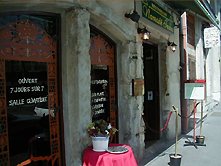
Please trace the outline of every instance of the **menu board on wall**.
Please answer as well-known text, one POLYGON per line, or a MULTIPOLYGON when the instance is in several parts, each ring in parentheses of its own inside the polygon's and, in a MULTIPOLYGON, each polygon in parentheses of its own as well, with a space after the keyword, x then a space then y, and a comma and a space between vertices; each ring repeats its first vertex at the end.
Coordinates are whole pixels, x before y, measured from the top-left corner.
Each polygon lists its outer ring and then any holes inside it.
POLYGON ((47 107, 48 94, 47 79, 47 65, 46 63, 36 62, 31 62, 11 61, 6 61, 6 78, 7 104, 8 108, 13 107, 17 107, 34 106, 47 107))
POLYGON ((109 73, 108 66, 104 65, 92 65, 91 72, 91 104, 92 116, 92 120, 96 120, 101 119, 108 120, 109 114, 109 73))

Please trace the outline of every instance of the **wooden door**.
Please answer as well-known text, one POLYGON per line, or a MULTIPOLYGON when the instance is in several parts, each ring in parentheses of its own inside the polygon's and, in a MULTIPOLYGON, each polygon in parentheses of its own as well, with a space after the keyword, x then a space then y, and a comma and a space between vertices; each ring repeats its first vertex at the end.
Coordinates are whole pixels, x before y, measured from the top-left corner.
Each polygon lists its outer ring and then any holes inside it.
POLYGON ((23 162, 34 162, 38 165, 42 165, 48 162, 52 165, 61 165, 60 144, 59 119, 58 104, 59 106, 58 95, 57 73, 58 45, 58 23, 59 17, 54 15, 41 15, 26 13, 14 14, 0 15, 0 102, 0 165, 6 166, 11 165, 16 165, 23 162))
POLYGON ((117 107, 116 86, 116 82, 115 67, 116 69, 115 60, 115 45, 113 41, 105 35, 93 27, 91 25, 91 45, 90 49, 91 63, 91 91, 92 100, 91 98, 92 114, 92 119, 94 120, 99 119, 103 119, 111 123, 113 127, 117 127, 117 107))

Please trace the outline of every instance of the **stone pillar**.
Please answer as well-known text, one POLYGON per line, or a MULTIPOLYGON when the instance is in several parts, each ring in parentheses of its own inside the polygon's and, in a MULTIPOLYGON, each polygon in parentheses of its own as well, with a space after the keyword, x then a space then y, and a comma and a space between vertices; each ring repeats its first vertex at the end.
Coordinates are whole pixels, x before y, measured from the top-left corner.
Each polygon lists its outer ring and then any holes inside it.
POLYGON ((130 41, 123 44, 120 51, 121 56, 119 57, 121 58, 118 70, 120 75, 119 82, 119 104, 119 118, 119 142, 128 143, 133 149, 135 156, 138 160, 142 158, 144 147, 145 147, 144 142, 144 125, 142 117, 143 105, 143 96, 132 96, 131 91, 131 83, 132 79, 139 78, 143 78, 143 63, 141 55, 142 55, 141 49, 143 44, 130 41))
POLYGON ((83 149, 86 147, 89 141, 89 138, 87 134, 86 129, 91 117, 91 110, 90 101, 91 97, 90 90, 90 58, 89 54, 90 44, 89 13, 83 9, 72 9, 65 12, 62 24, 62 42, 62 73, 63 79, 62 77, 63 103, 64 132, 65 155, 66 165, 71 166, 81 165, 83 163, 81 161, 83 149))

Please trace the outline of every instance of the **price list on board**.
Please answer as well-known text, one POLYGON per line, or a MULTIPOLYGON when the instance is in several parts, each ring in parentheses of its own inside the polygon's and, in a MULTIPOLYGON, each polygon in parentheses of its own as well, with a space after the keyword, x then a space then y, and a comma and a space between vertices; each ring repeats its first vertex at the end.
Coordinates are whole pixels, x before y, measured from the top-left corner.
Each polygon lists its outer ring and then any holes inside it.
POLYGON ((104 65, 94 65, 92 66, 91 79, 91 103, 92 119, 95 120, 99 119, 103 119, 107 120, 107 119, 109 115, 109 82, 108 78, 109 74, 108 71, 108 67, 104 65))

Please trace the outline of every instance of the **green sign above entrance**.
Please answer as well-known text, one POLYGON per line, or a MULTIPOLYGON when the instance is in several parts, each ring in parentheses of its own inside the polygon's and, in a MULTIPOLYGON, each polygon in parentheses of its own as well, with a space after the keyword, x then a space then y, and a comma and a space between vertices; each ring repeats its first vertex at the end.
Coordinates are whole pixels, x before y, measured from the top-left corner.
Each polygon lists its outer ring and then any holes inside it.
POLYGON ((166 11, 161 7, 155 3, 149 0, 143 0, 142 3, 142 16, 162 27, 167 30, 173 32, 174 30, 174 25, 173 16, 169 13, 166 11))

